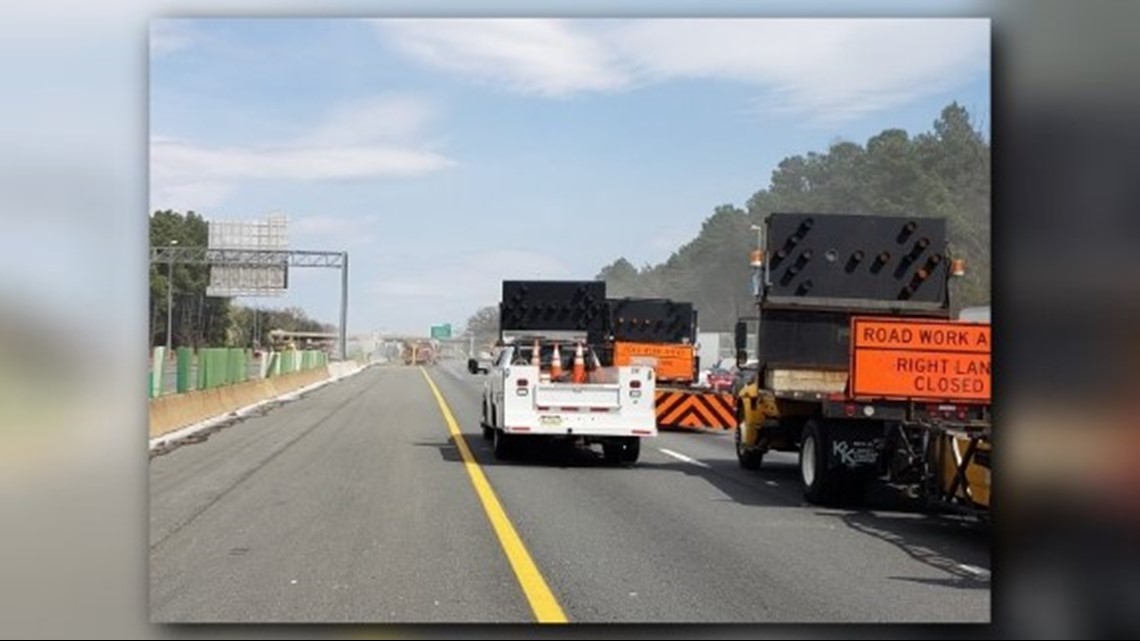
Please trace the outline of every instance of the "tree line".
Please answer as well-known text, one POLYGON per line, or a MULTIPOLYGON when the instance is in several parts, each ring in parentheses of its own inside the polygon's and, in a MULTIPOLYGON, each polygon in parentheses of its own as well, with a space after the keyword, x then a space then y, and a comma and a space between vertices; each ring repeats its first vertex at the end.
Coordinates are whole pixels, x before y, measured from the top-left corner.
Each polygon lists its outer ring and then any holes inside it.
POLYGON ((754 303, 748 257, 756 242, 756 233, 750 228, 772 212, 859 213, 946 218, 952 253, 967 261, 967 276, 952 283, 954 308, 990 304, 991 161, 990 145, 963 107, 953 102, 942 110, 931 130, 912 137, 903 129, 886 129, 861 144, 842 140, 831 144, 827 151, 787 157, 773 170, 769 186, 756 192, 742 209, 728 203, 715 208, 695 239, 679 248, 663 263, 637 268, 623 257, 602 268, 595 278, 606 281, 610 297, 637 296, 664 297, 693 302, 699 312, 702 330, 729 332, 737 317, 751 312, 754 303))
MULTIPOLYGON (((952 283, 953 307, 958 308, 990 303, 991 145, 964 107, 955 102, 944 107, 930 130, 911 136, 903 129, 885 129, 862 144, 837 140, 824 152, 811 152, 784 158, 772 173, 768 186, 755 192, 742 209, 729 203, 715 207, 696 237, 659 264, 638 267, 622 257, 603 267, 595 277, 606 282, 609 296, 663 297, 692 302, 698 311, 703 331, 730 331, 738 316, 752 313, 754 302, 748 257, 756 242, 756 233, 750 229, 772 212, 859 213, 946 218, 953 255, 967 260, 967 276, 952 283)), ((483 307, 468 319, 467 332, 482 336, 497 334, 497 307, 483 307)))

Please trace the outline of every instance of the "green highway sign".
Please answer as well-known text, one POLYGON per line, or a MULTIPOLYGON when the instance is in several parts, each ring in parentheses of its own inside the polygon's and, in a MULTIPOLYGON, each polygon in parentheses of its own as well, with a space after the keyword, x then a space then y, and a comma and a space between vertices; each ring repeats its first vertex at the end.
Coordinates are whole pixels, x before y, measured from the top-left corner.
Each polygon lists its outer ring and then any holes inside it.
POLYGON ((442 325, 432 325, 430 331, 430 337, 434 339, 451 339, 451 324, 444 324, 442 325))

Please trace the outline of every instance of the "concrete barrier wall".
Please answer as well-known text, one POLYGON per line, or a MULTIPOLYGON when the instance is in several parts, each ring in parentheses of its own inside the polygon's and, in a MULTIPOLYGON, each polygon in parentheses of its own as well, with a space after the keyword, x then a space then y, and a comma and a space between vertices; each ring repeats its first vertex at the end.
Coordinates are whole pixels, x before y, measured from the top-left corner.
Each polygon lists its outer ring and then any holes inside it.
POLYGON ((355 361, 348 361, 329 362, 327 368, 330 378, 334 380, 353 374, 361 370, 362 366, 355 361))
POLYGON ((208 419, 226 415, 241 408, 274 398, 329 378, 333 375, 327 367, 318 368, 285 374, 279 376, 179 394, 172 394, 152 399, 149 406, 149 436, 153 438, 208 419))

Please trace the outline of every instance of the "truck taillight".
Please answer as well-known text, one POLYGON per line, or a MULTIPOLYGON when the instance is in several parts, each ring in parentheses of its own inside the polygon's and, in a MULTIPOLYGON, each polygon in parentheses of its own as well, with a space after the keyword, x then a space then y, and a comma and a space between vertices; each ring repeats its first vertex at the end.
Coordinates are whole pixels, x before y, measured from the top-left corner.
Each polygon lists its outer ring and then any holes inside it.
POLYGON ((528 381, 529 380, 520 378, 521 379, 517 379, 516 383, 517 387, 524 387, 528 386, 528 381))
POLYGON ((847 417, 851 417, 855 416, 857 408, 855 404, 850 403, 845 405, 844 412, 847 417))
POLYGON ((639 389, 641 386, 641 381, 637 380, 633 380, 630 384, 630 387, 634 389, 639 389))

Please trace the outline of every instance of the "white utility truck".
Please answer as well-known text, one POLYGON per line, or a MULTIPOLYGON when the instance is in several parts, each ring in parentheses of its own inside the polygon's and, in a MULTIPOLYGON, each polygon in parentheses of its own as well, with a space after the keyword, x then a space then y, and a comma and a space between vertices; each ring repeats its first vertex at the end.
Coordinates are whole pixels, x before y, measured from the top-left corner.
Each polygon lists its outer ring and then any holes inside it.
MULTIPOLYGON (((657 436, 655 405, 655 377, 651 366, 601 367, 593 346, 604 340, 606 294, 604 281, 504 281, 500 313, 500 348, 484 386, 481 421, 484 437, 493 440, 495 458, 506 459, 542 439, 570 439, 585 445, 601 444, 605 460, 613 464, 633 464, 639 457, 641 438, 657 436)), ((481 369, 469 361, 469 372, 478 373, 481 369)))

